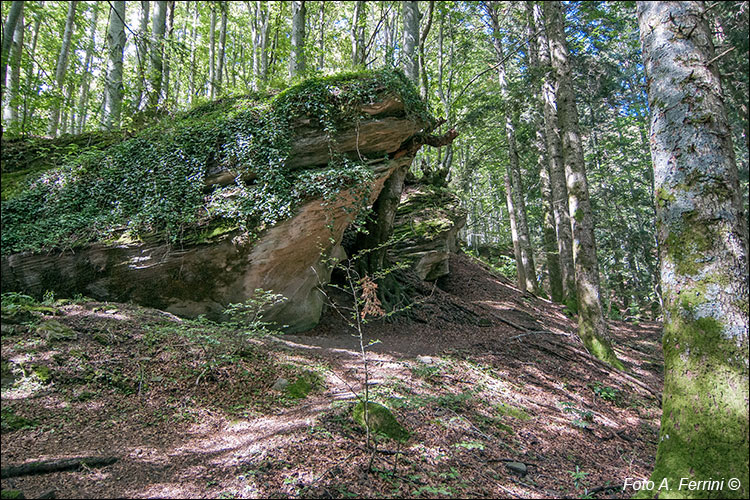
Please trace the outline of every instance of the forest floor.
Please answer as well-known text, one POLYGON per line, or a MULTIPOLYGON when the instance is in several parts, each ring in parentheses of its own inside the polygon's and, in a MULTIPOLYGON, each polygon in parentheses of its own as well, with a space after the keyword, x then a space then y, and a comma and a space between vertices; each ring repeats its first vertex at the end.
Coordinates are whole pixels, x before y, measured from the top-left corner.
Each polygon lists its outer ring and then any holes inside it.
POLYGON ((355 497, 624 498, 635 492, 621 489, 625 478, 649 477, 657 445, 663 372, 659 323, 611 322, 611 335, 627 373, 611 370, 588 355, 575 334, 574 323, 557 304, 521 292, 466 255, 453 257, 450 277, 443 278, 408 320, 378 321, 366 325, 366 336, 380 341, 369 349, 370 397, 388 406, 411 435, 404 444, 380 439, 375 454, 366 447, 364 431, 352 420, 352 409, 364 380, 358 340, 342 318, 330 309, 318 327, 304 335, 279 335, 235 343, 240 334, 212 324, 184 320, 160 311, 130 305, 86 301, 58 302, 24 324, 2 325, 2 466, 82 456, 114 456, 118 461, 107 466, 2 479, 2 489, 19 489, 30 499, 54 490, 56 498, 176 497, 191 498, 300 497, 323 498, 355 497))

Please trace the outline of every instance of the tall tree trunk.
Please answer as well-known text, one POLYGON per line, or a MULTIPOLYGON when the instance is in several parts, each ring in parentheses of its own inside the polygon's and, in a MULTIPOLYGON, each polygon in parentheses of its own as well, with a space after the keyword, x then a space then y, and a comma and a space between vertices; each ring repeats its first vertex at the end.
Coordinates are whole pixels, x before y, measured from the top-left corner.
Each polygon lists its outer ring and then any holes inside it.
POLYGON ((563 7, 560 1, 551 1, 544 4, 552 65, 557 72, 558 90, 557 96, 560 128, 563 132, 563 151, 573 238, 573 250, 578 308, 579 336, 590 353, 601 360, 617 368, 623 369, 622 363, 618 360, 609 340, 608 328, 601 304, 597 257, 594 235, 593 219, 591 211, 575 98, 565 37, 563 7))
POLYGON ((215 86, 216 76, 215 72, 216 66, 216 24, 217 20, 215 4, 211 3, 210 6, 210 16, 209 39, 209 66, 208 83, 209 87, 208 92, 209 98, 212 99, 215 97, 215 86))
POLYGON ((61 47, 57 60, 55 76, 55 83, 57 95, 53 99, 48 129, 48 135, 53 137, 57 135, 60 115, 60 109, 63 99, 64 86, 69 54, 70 44, 74 27, 76 8, 79 1, 71 1, 68 5, 68 9, 61 47))
MULTIPOLYGON (((537 161, 537 169, 540 181, 540 190, 542 197, 543 223, 543 242, 545 253, 548 278, 551 298, 557 302, 563 302, 563 292, 558 245, 557 240, 553 204, 552 190, 547 155, 547 140, 545 130, 543 110, 543 102, 540 85, 541 80, 535 79, 532 83, 534 128, 535 132, 535 145, 538 152, 537 161)), ((528 54, 530 68, 538 74, 540 66, 537 41, 533 15, 533 3, 527 0, 525 3, 527 18, 528 54)))
POLYGON ((164 37, 166 29, 167 0, 154 1, 154 10, 152 18, 152 28, 150 58, 149 81, 148 111, 154 112, 158 108, 162 101, 163 58, 164 46, 164 37))
POLYGON ((568 198, 563 159, 562 140, 558 117, 557 96, 557 79, 551 64, 548 41, 545 26, 544 16, 540 5, 535 4, 533 8, 534 24, 537 35, 539 64, 543 71, 541 89, 543 103, 546 141, 549 166, 552 207, 556 232, 562 285, 563 301, 571 310, 577 310, 577 303, 575 277, 573 258, 571 225, 568 207, 568 198))
MULTIPOLYGON (((35 61, 36 50, 43 13, 40 8, 35 17, 31 46, 29 50, 29 59, 31 60, 26 69, 25 80, 27 89, 24 93, 23 106, 23 117, 21 127, 23 133, 25 133, 25 124, 32 119, 32 110, 28 105, 28 96, 31 94, 38 94, 38 85, 35 81, 32 88, 32 78, 35 70, 39 69, 35 61)), ((39 4, 43 6, 43 1, 39 4)))
POLYGON ((517 272, 517 281, 519 289, 524 293, 527 289, 526 271, 523 263, 523 259, 518 229, 517 215, 517 209, 515 201, 509 168, 505 169, 505 188, 506 200, 508 211, 508 217, 510 225, 513 246, 517 272))
POLYGON ((321 2, 319 9, 319 34, 318 43, 319 47, 317 70, 322 71, 323 70, 325 61, 325 37, 324 39, 325 31, 325 2, 321 2))
POLYGON ((365 8, 365 2, 361 0, 357 0, 355 3, 350 36, 352 51, 352 63, 355 68, 363 66, 365 62, 364 59, 364 36, 365 22, 364 18, 365 8))
POLYGON ((223 75, 225 59, 226 47, 227 12, 228 7, 226 2, 220 2, 221 18, 221 22, 219 40, 219 48, 217 62, 216 96, 217 97, 221 94, 222 90, 223 75))
POLYGON ((306 8, 304 0, 294 0, 292 3, 292 21, 291 44, 291 50, 289 64, 289 77, 293 79, 301 75, 305 72, 305 51, 304 49, 306 8))
POLYGON ((407 1, 402 2, 403 14, 403 43, 404 51, 403 56, 404 72, 408 79, 416 85, 419 85, 419 73, 418 56, 417 52, 419 41, 419 24, 420 16, 417 1, 407 1))
POLYGON ((164 46, 162 66, 162 86, 163 102, 165 103, 165 107, 169 107, 170 91, 170 81, 171 53, 172 39, 174 27, 174 18, 175 0, 169 0, 167 3, 167 12, 165 28, 164 46))
POLYGON ((123 75, 123 55, 126 38, 124 29, 125 1, 114 1, 110 10, 109 23, 109 28, 107 33, 108 63, 106 83, 106 94, 102 127, 106 130, 119 129, 121 111, 123 87, 122 79, 123 75))
POLYGON ((18 122, 19 116, 19 101, 21 58, 22 60, 24 33, 25 30, 23 12, 21 12, 14 31, 13 36, 12 47, 10 53, 10 74, 9 83, 6 89, 5 99, 4 118, 9 126, 13 126, 18 122))
MULTIPOLYGON (((538 293, 538 286, 536 278, 536 272, 528 227, 523 190, 520 173, 519 159, 517 149, 515 125, 513 121, 513 113, 508 90, 503 48, 500 37, 500 30, 498 13, 495 6, 489 6, 489 12, 493 27, 493 41, 498 63, 498 79, 501 90, 501 95, 505 104, 506 110, 504 118, 509 161, 507 168, 507 173, 510 183, 510 195, 513 201, 514 216, 523 273, 519 271, 519 286, 522 291, 528 291, 532 293, 538 293)), ((512 209, 509 203, 509 211, 512 209)))
MULTIPOLYGON (((83 74, 81 76, 81 86, 80 95, 78 103, 78 108, 76 130, 77 133, 82 133, 86 122, 87 109, 90 86, 90 78, 91 66, 96 40, 96 27, 98 18, 99 2, 94 2, 91 13, 90 30, 89 38, 84 62, 83 74)), ((142 52, 140 57, 144 57, 146 52, 142 52)))
POLYGON ((150 3, 148 0, 140 0, 141 8, 140 13, 138 37, 136 41, 137 57, 137 76, 135 92, 136 96, 133 107, 133 111, 139 111, 142 107, 145 82, 146 76, 147 60, 148 42, 147 44, 150 3))
POLYGON ((660 438, 652 480, 658 485, 667 478, 672 493, 687 498, 704 498, 706 491, 677 489, 681 479, 738 478, 738 489, 727 487, 716 493, 725 498, 746 498, 750 493, 748 470, 748 241, 731 136, 704 2, 677 2, 638 2, 638 15, 651 115, 651 154, 654 167, 657 230, 660 247, 664 321, 663 345, 665 369, 660 438))
POLYGON ((2 45, 0 57, 1 61, 0 66, 1 69, 0 80, 4 91, 6 85, 7 67, 11 48, 17 23, 22 14, 24 5, 24 1, 12 1, 6 21, 3 28, 2 45))
POLYGON ((428 79, 426 69, 425 44, 428 36, 431 29, 434 9, 434 0, 430 0, 428 5, 427 20, 423 29, 420 35, 418 51, 419 63, 420 87, 420 94, 423 99, 427 100, 429 91, 428 84, 428 79))
POLYGON ((191 32, 190 55, 190 69, 188 102, 192 104, 194 96, 195 97, 196 63, 197 30, 199 21, 199 1, 195 0, 194 5, 193 22, 191 32))
POLYGON ((271 13, 266 2, 258 1, 258 12, 261 17, 261 21, 259 24, 260 34, 259 43, 260 65, 260 69, 259 73, 256 73, 261 88, 264 88, 267 81, 269 64, 268 47, 268 37, 270 26, 270 19, 271 13))

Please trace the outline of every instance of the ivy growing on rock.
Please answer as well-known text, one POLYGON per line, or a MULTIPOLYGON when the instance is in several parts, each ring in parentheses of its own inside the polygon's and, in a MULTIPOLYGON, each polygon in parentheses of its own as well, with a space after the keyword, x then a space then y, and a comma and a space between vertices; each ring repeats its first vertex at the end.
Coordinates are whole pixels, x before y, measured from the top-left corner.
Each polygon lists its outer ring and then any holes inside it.
POLYGON ((330 200, 345 189, 369 184, 373 174, 360 158, 348 158, 335 153, 335 132, 343 127, 358 126, 363 106, 387 95, 402 100, 407 116, 428 124, 433 120, 414 88, 399 71, 368 71, 308 80, 273 97, 256 94, 217 100, 174 117, 165 117, 131 137, 102 149, 92 148, 70 158, 64 165, 28 176, 22 189, 16 189, 2 205, 2 253, 73 248, 96 241, 159 239, 172 244, 195 241, 195 234, 214 234, 237 229, 253 237, 266 228, 292 216, 301 202, 315 197, 330 200), (329 142, 329 165, 309 170, 292 170, 285 164, 291 150, 295 124, 304 119, 324 131, 329 142), (215 170, 236 173, 235 182, 222 187, 207 186, 206 177, 215 170))

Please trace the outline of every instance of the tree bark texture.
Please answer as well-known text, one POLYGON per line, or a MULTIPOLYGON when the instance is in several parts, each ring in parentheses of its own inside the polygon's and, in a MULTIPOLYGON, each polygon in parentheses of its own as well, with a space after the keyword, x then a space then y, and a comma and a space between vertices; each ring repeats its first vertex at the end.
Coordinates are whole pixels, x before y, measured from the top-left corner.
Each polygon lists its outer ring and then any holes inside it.
POLYGON ((124 29, 125 1, 114 1, 110 10, 109 25, 107 36, 108 58, 108 65, 106 81, 106 90, 103 125, 103 129, 110 130, 119 128, 122 102, 123 86, 123 55, 126 38, 124 29))
POLYGON ((560 267, 560 277, 562 284, 562 302, 567 305, 569 309, 575 310, 577 306, 575 275, 573 260, 571 224, 568 207, 568 198, 563 159, 561 131, 559 126, 557 102, 557 79, 551 64, 548 39, 545 28, 544 16, 540 4, 535 4, 533 8, 534 23, 537 35, 539 64, 543 72, 542 76, 541 91, 542 95, 545 127, 545 135, 549 168, 552 203, 552 210, 554 219, 560 267))
POLYGON ((512 205, 508 205, 509 213, 513 208, 511 222, 514 218, 523 271, 519 270, 518 274, 521 290, 537 294, 538 290, 535 266, 528 227, 526 212, 520 173, 519 158, 517 148, 515 125, 513 121, 513 112, 508 90, 506 68, 504 62, 504 53, 500 36, 500 29, 498 13, 495 7, 490 7, 490 15, 493 26, 493 42, 498 62, 498 79, 506 110, 504 116, 506 140, 508 148, 508 159, 506 185, 510 184, 509 194, 512 198, 512 205))
POLYGON ((71 1, 68 5, 68 9, 61 47, 57 60, 55 76, 55 83, 58 93, 51 107, 51 112, 48 130, 48 135, 53 137, 57 135, 60 116, 60 109, 63 102, 62 96, 64 88, 65 78, 68 62, 69 52, 71 39, 74 26, 75 14, 78 1, 71 1))
POLYGON ((357 0, 355 3, 351 32, 350 32, 352 51, 352 63, 355 68, 364 66, 365 60, 364 62, 365 53, 364 55, 365 44, 364 39, 365 21, 364 17, 365 9, 365 2, 361 0, 357 0))
POLYGON ((221 16, 221 22, 219 40, 219 47, 217 63, 216 88, 216 98, 222 93, 222 86, 223 80, 222 75, 224 70, 226 47, 227 16, 228 7, 225 1, 220 4, 221 16))
POLYGON ((164 38, 166 27, 167 1, 156 1, 154 4, 154 10, 152 18, 152 31, 150 57, 149 80, 149 91, 148 110, 155 111, 162 101, 162 82, 164 42, 164 38))
POLYGON ((13 1, 10 6, 7 19, 3 27, 2 40, 1 57, 2 61, 0 65, 2 72, 0 76, 0 83, 5 88, 6 82, 8 61, 11 48, 17 23, 23 11, 24 3, 23 1, 13 1))
POLYGON ((573 253, 578 309, 579 336, 590 353, 601 360, 617 368, 623 367, 613 350, 609 339, 608 328, 601 303, 600 290, 594 231, 577 111, 564 29, 564 18, 562 2, 551 1, 544 4, 552 66, 556 70, 558 86, 557 98, 559 123, 562 130, 562 140, 569 208, 573 238, 573 253))
POLYGON ((416 85, 419 85, 419 71, 417 50, 419 42, 419 22, 420 18, 418 2, 414 1, 407 1, 402 2, 403 16, 403 28, 404 72, 408 79, 416 85))
MULTIPOLYGON (((563 302, 563 292, 559 254, 554 216, 552 191, 547 154, 547 142, 544 121, 543 108, 544 104, 539 84, 536 80, 532 86, 533 100, 533 111, 535 134, 535 145, 538 152, 537 161, 537 170, 539 174, 543 214, 543 242, 551 299, 559 303, 563 302)), ((527 18, 528 52, 529 65, 534 73, 538 74, 540 66, 537 41, 533 15, 533 2, 527 0, 525 3, 527 18)))
MULTIPOLYGON (((661 261, 661 283, 663 295, 665 375, 660 438, 652 480, 679 483, 680 478, 739 478, 740 489, 724 488, 720 493, 726 498, 745 498, 750 494, 748 469, 748 242, 731 136, 715 57, 714 48, 703 2, 638 2, 638 16, 651 115, 650 147, 654 169, 657 228, 661 261)), ((684 497, 704 497, 705 491, 672 491, 684 497)))
POLYGON ((17 123, 19 118, 19 101, 21 58, 22 58, 24 34, 25 28, 24 24, 23 11, 17 21, 13 36, 12 47, 10 53, 10 72, 9 83, 5 90, 6 92, 4 103, 5 102, 4 117, 8 125, 13 125, 17 123))
MULTIPOLYGON (((80 95, 78 103, 78 114, 76 128, 75 132, 79 134, 83 132, 86 121, 88 98, 90 87, 89 83, 90 75, 90 71, 96 40, 96 29, 99 7, 99 3, 94 3, 92 7, 90 26, 90 31, 84 63, 83 73, 81 76, 81 86, 80 95)), ((145 57, 145 51, 142 51, 140 58, 145 57)), ((142 80, 140 80, 140 85, 142 85, 142 80)))
POLYGON ((148 45, 147 41, 148 33, 148 26, 150 7, 150 2, 147 0, 140 0, 141 8, 139 20, 139 28, 138 37, 136 41, 137 57, 137 70, 138 74, 136 82, 136 97, 133 108, 135 112, 141 109, 143 98, 146 75, 148 45))
POLYGON ((289 75, 292 79, 304 73, 305 69, 305 52, 304 48, 305 32, 305 22, 306 10, 305 1, 296 0, 292 2, 292 21, 291 44, 291 50, 289 64, 289 75))

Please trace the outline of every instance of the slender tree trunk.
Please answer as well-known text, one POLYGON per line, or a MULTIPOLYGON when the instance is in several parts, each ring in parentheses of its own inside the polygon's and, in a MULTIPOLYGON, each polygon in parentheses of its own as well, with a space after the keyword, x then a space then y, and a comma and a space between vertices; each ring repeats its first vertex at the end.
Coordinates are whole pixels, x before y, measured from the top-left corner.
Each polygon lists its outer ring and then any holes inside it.
POLYGON ((58 93, 53 100, 52 104, 48 130, 48 135, 53 137, 57 135, 60 115, 60 108, 63 101, 62 95, 64 90, 65 77, 67 68, 71 38, 74 27, 75 14, 78 1, 71 1, 68 5, 68 9, 61 47, 56 66, 55 79, 56 90, 58 93))
POLYGON ((258 11, 262 21, 259 23, 260 35, 260 43, 259 47, 260 61, 260 72, 255 74, 260 83, 260 87, 264 88, 267 82, 269 63, 269 58, 267 49, 268 43, 268 37, 270 25, 270 18, 271 14, 267 4, 258 0, 258 11))
POLYGON ((121 111, 123 87, 123 55, 126 39, 124 28, 125 10, 125 1, 114 1, 110 10, 109 27, 107 35, 108 63, 106 85, 106 93, 102 129, 110 130, 119 128, 121 111))
POLYGON ((175 0, 169 0, 167 3, 167 13, 165 27, 164 45, 162 65, 162 87, 163 101, 166 107, 169 107, 170 91, 170 86, 171 50, 174 25, 174 18, 175 0))
POLYGON ((14 29, 12 47, 10 53, 10 73, 9 84, 6 89, 4 114, 4 118, 9 126, 14 126, 19 120, 20 73, 25 29, 23 11, 21 13, 14 29))
POLYGON ((355 3, 350 36, 352 51, 352 63, 355 68, 360 67, 364 65, 364 16, 365 2, 361 0, 357 0, 355 3))
POLYGON ((533 8, 534 25, 537 35, 539 64, 543 71, 541 89, 543 104, 547 153, 549 165, 550 185, 552 200, 552 210, 554 219, 560 268, 560 276, 562 284, 562 301, 572 310, 577 310, 577 302, 574 265, 573 260, 571 224, 568 208, 568 198, 563 159, 562 142, 561 133, 558 118, 557 99, 557 78, 551 65, 548 40, 541 6, 537 3, 533 8))
POLYGON ((738 489, 725 487, 714 493, 724 498, 746 498, 750 493, 748 470, 748 241, 738 181, 738 174, 712 39, 703 2, 638 2, 638 16, 651 115, 651 154, 654 167, 657 234, 660 245, 664 322, 663 346, 665 370, 660 439, 652 479, 657 485, 667 479, 671 492, 660 491, 660 497, 705 498, 705 490, 677 489, 681 479, 738 478, 738 489))
POLYGON ((516 265, 518 286, 523 293, 527 290, 527 284, 526 271, 524 266, 520 240, 519 236, 517 219, 516 214, 518 213, 513 194, 513 190, 509 168, 505 169, 505 186, 506 200, 508 211, 510 227, 516 265))
MULTIPOLYGON (((543 242, 545 253, 548 278, 551 298, 557 302, 563 302, 563 291, 559 256, 553 207, 552 191, 547 154, 547 140, 545 130, 543 110, 543 100, 541 95, 540 80, 535 80, 532 85, 534 126, 535 132, 535 145, 538 152, 537 161, 537 169, 540 181, 540 190, 542 197, 543 223, 543 242)), ((530 68, 538 72, 540 66, 533 14, 533 4, 530 0, 525 2, 527 18, 528 54, 530 68)))
MULTIPOLYGON (((93 4, 91 13, 90 32, 84 63, 83 73, 81 76, 81 86, 80 95, 78 103, 78 108, 76 130, 77 133, 82 133, 86 122, 87 109, 90 86, 90 78, 91 66, 96 40, 96 27, 98 18, 99 2, 93 4)), ((144 57, 145 52, 139 57, 144 57)))
POLYGON ((154 10, 152 18, 152 28, 150 58, 149 81, 148 111, 154 112, 162 102, 163 63, 164 43, 164 37, 166 29, 167 1, 154 1, 154 10))
POLYGON ((419 41, 419 25, 420 15, 417 1, 407 1, 402 2, 403 14, 403 43, 404 51, 403 56, 404 72, 408 79, 416 85, 419 85, 419 73, 418 56, 417 52, 419 41))
POLYGON ((319 9, 319 34, 318 43, 319 47, 318 62, 317 66, 319 71, 323 71, 325 60, 325 41, 324 37, 325 31, 325 2, 321 2, 319 9))
POLYGON ((305 22, 306 10, 305 1, 296 0, 292 2, 292 21, 291 44, 291 50, 289 64, 289 77, 293 79, 301 75, 305 72, 305 52, 304 48, 305 30, 305 22))
POLYGON ((216 37, 215 35, 217 18, 215 6, 211 3, 210 8, 210 17, 209 40, 209 72, 208 79, 209 91, 208 89, 209 98, 212 99, 215 97, 215 87, 216 77, 215 73, 216 63, 216 57, 215 53, 216 45, 216 37))
POLYGON ((221 22, 219 40, 219 47, 217 63, 216 94, 216 98, 220 95, 222 91, 223 74, 224 68, 226 48, 227 11, 228 6, 225 1, 220 3, 221 17, 221 22))
POLYGON ((134 103, 134 111, 138 111, 142 108, 146 75, 148 45, 147 41, 148 33, 149 9, 150 3, 148 0, 140 0, 141 8, 139 22, 139 28, 138 37, 136 41, 137 57, 137 76, 135 94, 137 96, 134 103))
POLYGON ((194 3, 194 7, 193 22, 191 32, 190 57, 190 65, 189 92, 188 101, 191 105, 195 96, 196 64, 197 31, 199 20, 199 2, 196 0, 194 3))
MULTIPOLYGON (((519 159, 517 149, 515 125, 513 121, 512 110, 507 84, 506 68, 504 62, 504 53, 500 37, 499 17, 496 9, 493 5, 489 10, 493 28, 493 41, 498 62, 498 78, 501 90, 501 95, 506 104, 505 121, 505 129, 508 148, 509 163, 506 170, 509 181, 510 195, 513 201, 512 206, 514 210, 512 217, 514 217, 521 260, 520 264, 524 272, 519 271, 519 280, 523 279, 523 283, 518 283, 522 292, 527 290, 532 293, 538 293, 538 286, 536 278, 536 272, 528 227, 520 173, 519 159)), ((509 203, 509 212, 512 207, 509 203)))
POLYGON ((593 219, 591 211, 576 105, 565 38, 563 7, 560 1, 551 1, 544 4, 552 64, 557 72, 559 121, 563 134, 563 151, 573 238, 573 249, 578 307, 579 336, 590 353, 605 362, 617 368, 623 369, 622 363, 618 360, 609 340, 608 328, 601 304, 597 257, 594 235, 593 219))
POLYGON ((38 84, 34 83, 32 88, 32 79, 35 69, 38 69, 35 60, 37 43, 42 19, 42 11, 40 10, 35 17, 31 46, 29 53, 30 62, 27 66, 25 77, 26 89, 24 93, 23 106, 23 115, 21 127, 23 133, 25 133, 25 125, 31 118, 32 113, 28 105, 28 96, 31 94, 38 94, 38 84))
POLYGON ((0 76, 0 82, 3 87, 3 93, 6 85, 7 67, 11 48, 17 23, 22 16, 24 1, 13 1, 10 6, 7 18, 3 28, 2 39, 2 52, 0 57, 1 61, 0 66, 2 73, 0 76))
POLYGON ((422 99, 427 100, 429 91, 428 84, 428 78, 426 70, 425 45, 428 36, 431 29, 434 9, 434 0, 430 0, 428 5, 427 20, 425 25, 420 35, 418 52, 419 56, 420 93, 422 99))

